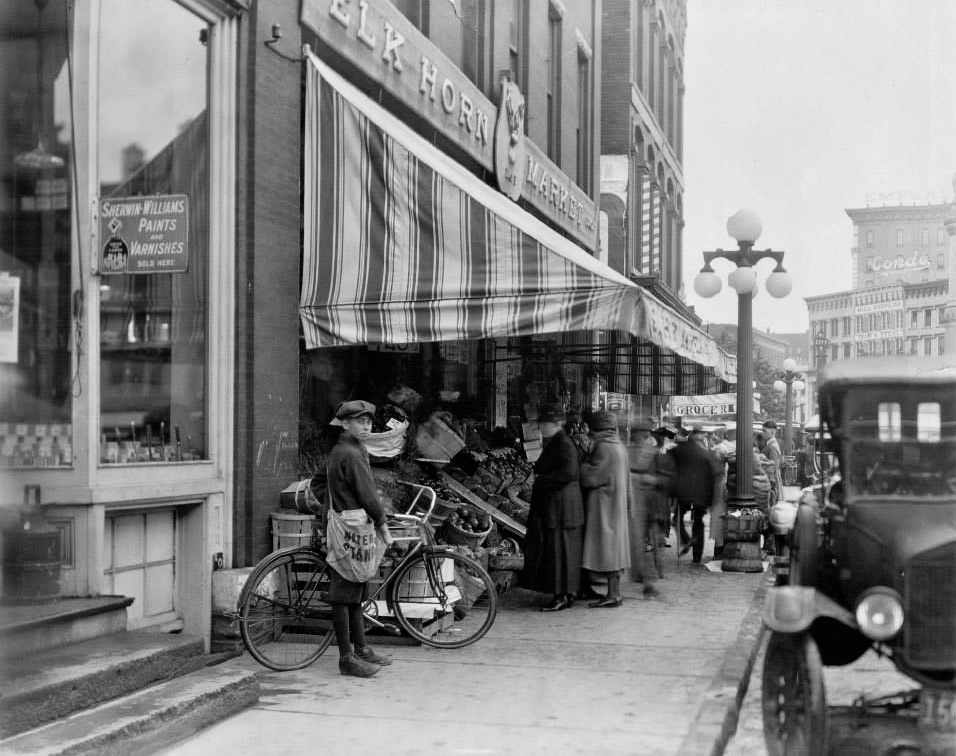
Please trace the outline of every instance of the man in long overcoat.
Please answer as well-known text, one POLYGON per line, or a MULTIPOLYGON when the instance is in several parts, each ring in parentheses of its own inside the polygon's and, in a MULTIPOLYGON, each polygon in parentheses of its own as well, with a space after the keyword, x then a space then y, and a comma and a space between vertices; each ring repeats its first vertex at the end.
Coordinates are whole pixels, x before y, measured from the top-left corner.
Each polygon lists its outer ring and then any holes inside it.
POLYGON ((538 424, 545 440, 541 454, 534 466, 534 478, 525 544, 525 566, 519 577, 519 585, 530 590, 553 594, 553 600, 540 610, 547 612, 569 608, 579 587, 581 567, 584 515, 579 476, 579 458, 577 449, 562 428, 564 413, 559 406, 548 405, 539 409, 538 424))
POLYGON ((701 563, 704 545, 704 516, 709 508, 716 503, 719 492, 717 487, 721 472, 720 465, 715 454, 708 449, 701 429, 695 427, 689 440, 674 447, 670 452, 675 464, 675 474, 673 480, 673 489, 678 501, 678 533, 684 543, 681 551, 682 555, 693 548, 693 562, 701 563), (688 540, 683 525, 683 517, 689 509, 692 513, 692 537, 688 540))
POLYGON ((590 603, 590 607, 616 607, 622 604, 620 585, 622 571, 630 567, 628 523, 629 467, 626 450, 618 434, 614 417, 608 412, 601 411, 594 414, 589 423, 592 435, 592 446, 590 456, 581 466, 581 482, 586 494, 586 522, 582 566, 589 571, 606 577, 608 585, 607 597, 590 603))

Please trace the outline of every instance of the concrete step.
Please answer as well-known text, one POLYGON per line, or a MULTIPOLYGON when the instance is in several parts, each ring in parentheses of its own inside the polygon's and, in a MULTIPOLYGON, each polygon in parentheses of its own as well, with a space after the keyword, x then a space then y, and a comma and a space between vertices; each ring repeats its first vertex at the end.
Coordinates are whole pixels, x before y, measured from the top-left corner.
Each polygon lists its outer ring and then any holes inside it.
POLYGON ((146 756, 167 747, 171 743, 225 718, 255 703, 259 696, 259 684, 255 673, 226 665, 205 668, 120 698, 30 731, 0 741, 0 752, 7 756, 60 756, 86 754, 101 756, 146 756))
POLYGON ((122 596, 101 596, 82 598, 66 598, 48 602, 32 604, 0 604, 0 659, 17 659, 26 655, 126 630, 127 618, 126 608, 133 602, 133 598, 122 596))
POLYGON ((0 737, 8 737, 78 711, 204 666, 214 659, 203 655, 203 643, 201 638, 191 636, 162 634, 145 631, 124 631, 27 655, 0 663, 5 684, 0 695, 0 737))

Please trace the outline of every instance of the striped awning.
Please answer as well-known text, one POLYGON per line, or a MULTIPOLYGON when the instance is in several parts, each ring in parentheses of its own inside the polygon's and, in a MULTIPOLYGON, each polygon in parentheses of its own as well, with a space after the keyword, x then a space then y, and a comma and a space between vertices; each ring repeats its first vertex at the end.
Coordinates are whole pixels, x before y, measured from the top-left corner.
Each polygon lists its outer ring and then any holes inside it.
POLYGON ((309 53, 308 57, 304 157, 304 245, 300 314, 307 348, 352 344, 399 344, 609 329, 624 331, 652 341, 711 368, 723 380, 734 380, 736 364, 702 330, 681 318, 647 292, 535 218, 454 161, 309 53))

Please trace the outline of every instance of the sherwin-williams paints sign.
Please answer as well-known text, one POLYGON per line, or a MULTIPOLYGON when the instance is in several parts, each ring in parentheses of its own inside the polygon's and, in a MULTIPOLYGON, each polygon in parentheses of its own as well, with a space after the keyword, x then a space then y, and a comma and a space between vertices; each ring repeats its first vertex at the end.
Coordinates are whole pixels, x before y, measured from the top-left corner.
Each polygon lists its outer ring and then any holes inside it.
POLYGON ((188 199, 186 195, 153 195, 136 197, 100 199, 99 207, 99 239, 100 245, 99 274, 133 274, 186 272, 188 268, 187 230, 188 226, 188 199))

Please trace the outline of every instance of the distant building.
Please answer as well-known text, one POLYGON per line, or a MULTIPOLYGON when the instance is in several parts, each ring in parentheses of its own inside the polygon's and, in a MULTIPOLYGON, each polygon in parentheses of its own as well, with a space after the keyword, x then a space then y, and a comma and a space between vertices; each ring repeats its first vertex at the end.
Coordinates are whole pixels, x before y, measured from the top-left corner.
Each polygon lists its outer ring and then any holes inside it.
POLYGON ((682 302, 682 244, 684 179, 682 162, 683 150, 684 46, 686 26, 686 0, 639 2, 628 0, 603 0, 602 8, 601 164, 602 254, 606 254, 608 265, 653 291, 687 315, 691 312, 682 302))
POLYGON ((907 206, 871 207, 845 210, 853 223, 853 289, 806 298, 809 313, 810 329, 808 344, 810 371, 808 376, 812 399, 819 368, 827 362, 849 358, 894 355, 940 355, 946 351, 944 333, 944 311, 950 298, 950 279, 954 262, 946 221, 956 212, 956 202, 907 206))

